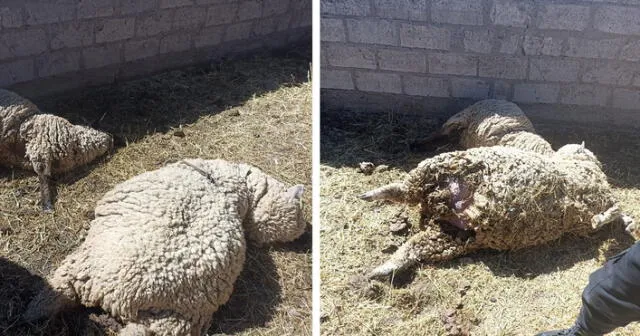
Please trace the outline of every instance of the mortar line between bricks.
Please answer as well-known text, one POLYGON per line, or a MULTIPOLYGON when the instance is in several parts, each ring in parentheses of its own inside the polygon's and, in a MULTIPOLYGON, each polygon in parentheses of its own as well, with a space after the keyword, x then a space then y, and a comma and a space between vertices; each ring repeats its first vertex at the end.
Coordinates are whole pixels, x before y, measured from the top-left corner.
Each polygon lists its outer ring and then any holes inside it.
MULTIPOLYGON (((125 66, 130 63, 127 59, 139 59, 127 57, 125 45, 132 42, 161 41, 169 35, 184 34, 189 37, 189 44, 183 52, 191 53, 210 49, 216 45, 227 45, 223 39, 217 44, 209 43, 196 48, 196 38, 201 32, 206 22, 193 27, 180 26, 173 16, 176 11, 187 13, 195 11, 205 11, 212 6, 205 4, 196 4, 160 10, 158 1, 141 10, 130 8, 126 10, 123 3, 116 1, 112 7, 106 6, 106 11, 93 13, 94 9, 89 9, 91 18, 81 13, 80 7, 74 6, 72 15, 66 15, 63 20, 53 20, 51 14, 31 23, 27 22, 27 5, 22 1, 16 9, 19 16, 15 27, 1 27, 0 34, 5 40, 13 34, 17 37, 26 32, 38 31, 44 40, 37 52, 22 47, 25 51, 7 53, 1 56, 0 66, 26 61, 31 63, 20 63, 28 66, 32 74, 28 81, 56 77, 44 75, 49 73, 56 74, 65 74, 53 68, 49 62, 61 62, 59 67, 79 69, 70 72, 76 73, 102 67, 97 67, 87 64, 87 50, 97 51, 101 48, 110 48, 114 59, 110 61, 98 61, 97 64, 106 64, 118 66, 125 66), (172 25, 166 32, 162 31, 145 36, 138 34, 138 22, 141 17, 151 17, 162 11, 170 11, 168 25, 172 25), (95 38, 101 34, 91 26, 95 24, 107 24, 111 22, 124 22, 128 20, 134 34, 130 36, 128 27, 124 33, 121 27, 113 27, 113 32, 107 31, 103 37, 95 38), (73 36, 75 27, 81 29, 90 28, 92 33, 85 36, 73 36), (61 42, 54 46, 53 42, 57 37, 69 35, 74 42, 61 42)), ((291 17, 293 2, 287 0, 285 12, 275 11, 269 15, 265 15, 265 1, 260 1, 259 8, 260 16, 253 18, 248 18, 241 21, 237 20, 231 23, 250 25, 249 38, 242 36, 241 41, 249 41, 256 46, 262 45, 261 38, 279 34, 283 36, 285 41, 294 42, 293 33, 298 31, 302 25, 295 23, 296 19, 287 20, 287 29, 276 29, 270 34, 255 34, 257 25, 262 21, 270 19, 275 20, 291 17)), ((223 38, 227 36, 226 25, 221 27, 223 38)), ((155 56, 160 53, 150 53, 155 56)), ((18 82, 26 81, 21 78, 18 82)))

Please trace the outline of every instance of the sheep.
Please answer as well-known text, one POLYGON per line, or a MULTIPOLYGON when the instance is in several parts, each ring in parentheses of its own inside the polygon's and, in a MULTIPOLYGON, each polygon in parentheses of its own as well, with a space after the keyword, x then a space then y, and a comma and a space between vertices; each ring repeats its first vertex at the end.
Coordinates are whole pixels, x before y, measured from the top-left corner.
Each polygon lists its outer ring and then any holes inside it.
POLYGON ((427 138, 426 142, 445 137, 454 138, 459 137, 459 145, 464 149, 479 147, 485 147, 498 145, 518 148, 532 151, 542 154, 553 154, 553 150, 549 142, 537 134, 531 122, 516 104, 502 100, 489 99, 478 102, 464 109, 447 120, 438 132, 427 138))
POLYGON ((154 171, 146 172, 117 185, 99 200, 95 209, 95 218, 92 222, 85 241, 61 263, 49 279, 51 290, 44 289, 30 302, 23 318, 27 321, 34 321, 54 314, 71 306, 79 304, 89 307, 100 307, 126 324, 118 335, 137 335, 149 333, 156 335, 203 335, 210 325, 213 313, 228 300, 245 261, 246 239, 261 244, 292 241, 304 233, 306 226, 301 209, 302 184, 286 189, 285 184, 271 177, 255 167, 218 160, 186 159, 154 171))
POLYGON ((436 262, 448 260, 480 249, 513 250, 539 245, 559 238, 566 233, 585 235, 616 219, 622 219, 629 228, 635 227, 632 219, 620 212, 611 189, 595 155, 582 145, 566 145, 558 151, 558 155, 548 156, 516 148, 499 146, 475 148, 441 154, 423 161, 411 171, 402 183, 393 183, 360 195, 363 200, 389 200, 413 205, 420 204, 420 230, 398 249, 387 262, 376 268, 369 274, 369 278, 383 278, 396 271, 403 270, 420 261, 436 262))
POLYGON ((87 164, 111 149, 113 145, 112 137, 105 133, 85 126, 73 125, 63 118, 48 114, 43 114, 35 104, 13 92, 0 89, 0 165, 25 169, 33 169, 39 177, 41 195, 40 200, 44 210, 49 212, 53 209, 52 200, 51 175, 70 171, 79 166, 87 164))

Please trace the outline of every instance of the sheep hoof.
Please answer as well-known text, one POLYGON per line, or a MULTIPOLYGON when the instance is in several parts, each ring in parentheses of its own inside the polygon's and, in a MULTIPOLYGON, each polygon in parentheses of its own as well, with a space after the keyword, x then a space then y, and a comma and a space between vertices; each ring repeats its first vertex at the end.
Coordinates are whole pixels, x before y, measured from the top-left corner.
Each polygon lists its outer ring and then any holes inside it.
POLYGON ((52 203, 48 202, 48 203, 43 204, 42 208, 43 212, 49 214, 54 213, 54 209, 52 203))
POLYGON ((627 215, 622 215, 622 219, 625 226, 625 231, 632 236, 635 240, 640 240, 640 229, 636 223, 633 218, 627 215))
POLYGON ((366 193, 364 193, 358 196, 361 199, 367 201, 372 201, 374 195, 372 191, 366 193))
POLYGON ((383 281, 389 279, 389 274, 376 273, 374 270, 367 275, 367 278, 370 280, 374 280, 383 281))
POLYGON ((148 336, 152 335, 151 331, 145 326, 144 326, 140 324, 132 323, 128 323, 124 328, 119 331, 118 336, 148 336))
POLYGON ((393 275, 396 270, 396 268, 391 265, 384 264, 376 268, 367 275, 367 278, 371 280, 384 280, 388 279, 392 275, 393 275))
POLYGON ((603 226, 613 221, 622 216, 621 212, 618 206, 614 205, 606 211, 599 214, 593 216, 591 221, 593 229, 598 229, 603 226))

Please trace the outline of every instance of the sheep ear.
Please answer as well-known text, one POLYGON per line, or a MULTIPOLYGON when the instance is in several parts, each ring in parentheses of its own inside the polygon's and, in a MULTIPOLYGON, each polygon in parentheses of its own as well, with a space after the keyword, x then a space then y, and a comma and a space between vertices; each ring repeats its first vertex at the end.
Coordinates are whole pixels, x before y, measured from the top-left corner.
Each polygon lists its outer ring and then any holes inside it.
POLYGON ((289 200, 300 200, 304 191, 304 186, 302 185, 297 185, 288 189, 286 193, 289 200))
POLYGON ((399 202, 405 200, 406 191, 402 183, 393 183, 378 188, 365 193, 359 196, 359 198, 367 201, 380 200, 390 200, 399 202))
POLYGON ((582 149, 585 149, 585 143, 583 140, 581 144, 582 149))

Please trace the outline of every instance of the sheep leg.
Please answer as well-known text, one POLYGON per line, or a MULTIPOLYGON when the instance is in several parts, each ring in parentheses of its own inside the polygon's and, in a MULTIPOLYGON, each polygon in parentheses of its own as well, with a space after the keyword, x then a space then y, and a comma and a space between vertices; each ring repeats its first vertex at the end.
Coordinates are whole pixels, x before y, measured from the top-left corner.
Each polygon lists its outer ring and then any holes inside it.
POLYGON ((404 270, 422 261, 436 262, 449 260, 466 253, 464 246, 460 243, 455 241, 453 237, 430 228, 425 228, 427 229, 416 234, 406 242, 383 264, 377 267, 367 275, 371 279, 378 279, 385 278, 396 272, 404 270))
POLYGON ((619 205, 615 205, 603 212, 593 216, 591 221, 593 229, 597 229, 621 217, 622 215, 621 211, 618 206, 619 205))
POLYGON ((74 288, 72 284, 73 279, 69 275, 65 268, 61 267, 55 272, 53 277, 49 281, 31 301, 22 316, 23 320, 30 322, 34 322, 45 318, 54 316, 60 312, 78 305, 76 300, 77 296, 74 288))
POLYGON ((631 235, 634 239, 639 240, 640 240, 640 229, 633 218, 625 214, 622 214, 621 217, 625 226, 625 231, 631 235))
POLYGON ((130 322, 117 334, 120 336, 145 336, 149 335, 160 336, 186 336, 199 334, 199 330, 196 330, 191 322, 172 312, 165 312, 161 313, 143 313, 144 317, 139 318, 136 322, 130 322))
POLYGON ((628 227, 631 225, 635 225, 633 218, 625 214, 619 209, 618 205, 615 205, 603 212, 592 217, 592 228, 597 229, 604 225, 619 219, 621 219, 626 227, 628 227))
POLYGON ((640 239, 640 229, 633 218, 626 214, 622 213, 617 204, 614 206, 599 214, 593 216, 592 221, 592 228, 597 229, 608 223, 609 223, 618 219, 622 220, 625 227, 625 231, 632 236, 637 240, 640 239))
POLYGON ((52 192, 53 189, 52 184, 52 180, 50 176, 40 175, 39 178, 40 185, 41 203, 44 212, 49 213, 53 213, 53 205, 52 201, 53 197, 52 192))
POLYGON ((48 160, 40 161, 42 160, 32 159, 31 162, 34 170, 38 176, 39 180, 40 197, 40 201, 43 208, 43 211, 49 213, 53 212, 53 189, 51 174, 51 162, 48 160))
POLYGON ((123 328, 118 332, 118 336, 149 336, 153 335, 152 333, 147 326, 138 323, 130 322, 123 328))
POLYGON ((415 141, 410 145, 414 148, 426 148, 427 146, 432 147, 434 146, 439 148, 444 146, 438 146, 439 144, 449 140, 449 136, 447 134, 443 134, 442 130, 438 130, 427 137, 415 141))
POLYGON ((407 195, 407 191, 405 187, 402 183, 393 183, 375 189, 362 194, 358 197, 366 201, 381 200, 388 200, 398 202, 406 202, 407 195))

